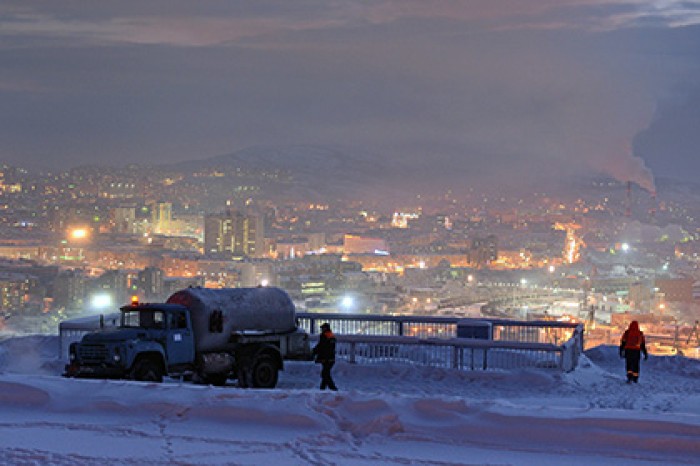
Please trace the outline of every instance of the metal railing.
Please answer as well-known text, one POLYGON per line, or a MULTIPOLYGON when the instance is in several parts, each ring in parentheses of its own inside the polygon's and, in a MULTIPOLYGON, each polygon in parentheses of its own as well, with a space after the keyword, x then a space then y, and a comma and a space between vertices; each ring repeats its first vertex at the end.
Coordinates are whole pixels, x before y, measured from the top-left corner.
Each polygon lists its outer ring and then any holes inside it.
POLYGON ((355 335, 343 335, 337 337, 336 358, 352 363, 367 364, 387 362, 393 362, 462 370, 507 370, 527 368, 554 369, 569 371, 575 369, 573 353, 563 346, 535 343, 501 342, 471 339, 422 339, 406 337, 390 337, 355 335))
POLYGON ((297 313, 299 325, 313 335, 319 332, 320 323, 328 322, 338 336, 337 357, 353 362, 367 363, 391 360, 438 367, 446 367, 464 370, 511 369, 528 367, 553 368, 565 371, 573 371, 584 348, 584 329, 582 324, 551 321, 513 321, 501 319, 468 319, 447 317, 401 316, 323 313, 297 313), (492 333, 489 339, 457 338, 458 325, 489 323, 492 333))
POLYGON ((298 325, 311 334, 318 333, 320 324, 325 322, 329 323, 335 333, 347 335, 370 335, 407 336, 419 338, 457 338, 457 323, 489 323, 492 327, 492 339, 496 341, 505 341, 562 344, 574 336, 583 350, 583 331, 582 324, 553 321, 523 321, 499 319, 416 316, 408 315, 396 316, 384 315, 322 313, 297 313, 298 325))

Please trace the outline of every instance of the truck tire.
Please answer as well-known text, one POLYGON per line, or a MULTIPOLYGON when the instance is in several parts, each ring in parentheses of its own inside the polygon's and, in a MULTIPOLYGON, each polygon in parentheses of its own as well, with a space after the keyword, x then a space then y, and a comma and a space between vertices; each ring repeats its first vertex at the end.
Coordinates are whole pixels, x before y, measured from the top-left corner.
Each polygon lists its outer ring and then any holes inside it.
POLYGON ((133 379, 139 381, 143 381, 161 383, 163 380, 163 375, 160 364, 153 360, 148 358, 137 360, 133 370, 133 379))
POLYGON ((278 379, 278 365, 272 356, 268 355, 261 355, 255 360, 252 372, 252 383, 254 388, 273 388, 276 386, 278 379))

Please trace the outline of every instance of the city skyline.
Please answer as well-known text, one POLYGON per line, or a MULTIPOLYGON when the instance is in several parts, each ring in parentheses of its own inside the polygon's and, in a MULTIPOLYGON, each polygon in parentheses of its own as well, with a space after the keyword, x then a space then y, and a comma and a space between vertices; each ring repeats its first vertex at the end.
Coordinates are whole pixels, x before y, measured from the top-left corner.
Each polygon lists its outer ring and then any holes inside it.
POLYGON ((678 423, 679 429, 639 429, 670 448, 648 451, 647 459, 685 460, 698 449, 688 432, 688 394, 698 394, 700 348, 700 112, 700 0, 258 0, 254 1, 178 0, 79 2, 64 0, 4 0, 0 7, 0 384, 12 388, 1 400, 19 415, 9 426, 3 457, 57 462, 116 461, 266 461, 324 462, 324 458, 391 463, 471 458, 522 458, 535 435, 544 441, 532 459, 643 458, 619 452, 619 429, 598 448, 573 450, 597 435, 582 423, 597 415, 609 426, 631 413, 678 423), (503 430, 504 410, 494 400, 532 405, 534 391, 544 396, 535 409, 544 429, 533 434, 484 449, 475 416, 492 426, 483 439, 503 430), (322 354, 322 391, 333 356, 341 390, 362 395, 334 411, 316 394, 319 366, 311 364, 311 348, 324 321, 339 338, 336 356, 322 354), (101 417, 110 411, 126 421, 81 426, 94 439, 119 436, 126 448, 78 437, 65 443, 80 419, 101 417), (217 440, 211 433, 226 420, 248 422, 247 434, 263 442, 217 440), (150 418, 127 419, 124 390, 140 382, 154 395, 135 408, 150 418), (276 445, 264 439, 285 415, 303 435, 276 445), (552 423, 568 412, 567 425, 583 433, 574 443, 552 440, 552 423), (228 406, 218 402, 248 394, 273 408, 256 420, 244 402, 228 406), (637 382, 639 352, 644 354, 642 387, 631 384, 614 399, 609 396, 623 381, 622 356, 628 379, 637 382), (464 439, 462 453, 440 456, 440 448, 459 446, 436 427, 464 439), (624 344, 632 321, 643 331, 635 348, 624 344), (278 389, 270 400, 232 386, 278 389), (99 398, 81 398, 81 383, 99 384, 99 398), (378 390, 372 366, 395 377, 378 390), (206 399, 206 384, 237 391, 206 399), (637 401, 621 393, 639 388, 646 391, 637 401), (302 421, 306 415, 321 422, 313 432, 302 421), (648 387, 671 387, 649 399, 648 387), (424 415, 434 407, 443 427, 424 415), (298 404, 285 394, 307 392, 298 404), (115 400, 103 394, 113 383, 115 400), (27 401, 37 412, 18 410, 27 401), (86 412, 85 403, 106 409, 86 412), (188 433, 202 430, 201 443, 188 433))
POLYGON ((0 9, 0 61, 0 100, 2 115, 0 162, 29 167, 64 168, 85 164, 166 163, 203 159, 262 145, 344 147, 347 153, 368 153, 386 166, 409 166, 436 182, 451 176, 471 182, 532 184, 542 179, 600 172, 654 191, 654 176, 692 179, 700 164, 694 152, 698 142, 700 52, 700 3, 584 0, 530 2, 372 2, 256 2, 252 4, 201 2, 109 3, 87 7, 65 2, 6 1, 0 9))

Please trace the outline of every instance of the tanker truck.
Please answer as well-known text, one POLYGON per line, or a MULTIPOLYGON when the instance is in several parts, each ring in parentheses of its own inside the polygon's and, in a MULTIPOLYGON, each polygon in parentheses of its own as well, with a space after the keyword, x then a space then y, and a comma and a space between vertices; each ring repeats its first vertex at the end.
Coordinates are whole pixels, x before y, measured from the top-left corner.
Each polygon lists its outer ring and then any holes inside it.
POLYGON ((121 308, 120 324, 112 328, 104 328, 84 335, 80 341, 72 343, 69 348, 69 362, 65 368, 65 377, 122 378, 144 381, 160 382, 167 376, 216 385, 225 385, 228 379, 236 379, 240 387, 274 388, 278 380, 278 371, 283 369, 283 360, 311 360, 311 354, 308 334, 297 326, 294 304, 286 292, 274 287, 210 289, 199 287, 192 287, 177 292, 170 296, 165 303, 139 303, 135 301, 121 308))

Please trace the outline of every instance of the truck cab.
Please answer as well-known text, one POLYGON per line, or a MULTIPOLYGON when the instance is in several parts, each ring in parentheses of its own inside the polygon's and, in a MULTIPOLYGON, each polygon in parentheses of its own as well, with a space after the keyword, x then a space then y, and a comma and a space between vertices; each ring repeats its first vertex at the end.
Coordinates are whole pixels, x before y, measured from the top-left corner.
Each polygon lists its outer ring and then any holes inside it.
POLYGON ((140 304, 135 303, 121 308, 121 319, 118 327, 91 333, 84 336, 81 342, 71 344, 69 351, 69 363, 66 367, 66 376, 88 376, 118 378, 132 378, 136 380, 161 381, 164 374, 184 373, 193 369, 195 354, 194 338, 189 310, 184 306, 173 304, 140 304))

